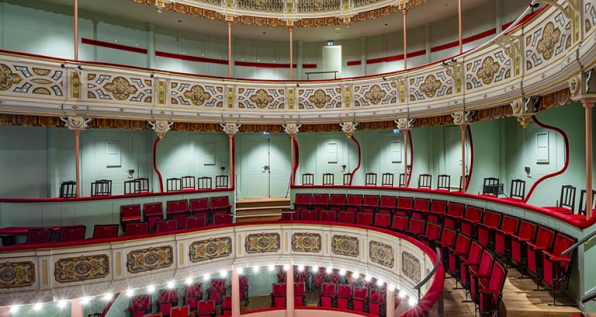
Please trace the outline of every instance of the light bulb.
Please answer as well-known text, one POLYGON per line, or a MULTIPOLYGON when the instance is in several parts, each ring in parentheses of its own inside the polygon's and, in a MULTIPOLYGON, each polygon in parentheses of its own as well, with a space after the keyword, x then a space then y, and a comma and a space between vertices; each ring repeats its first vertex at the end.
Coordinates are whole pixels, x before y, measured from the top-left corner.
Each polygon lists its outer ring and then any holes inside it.
POLYGON ((341 269, 340 268, 339 273, 340 276, 344 276, 346 274, 346 270, 345 269, 341 269))
POLYGON ((333 273, 332 272, 332 268, 331 267, 327 267, 326 269, 326 273, 329 274, 333 273))
POLYGON ((376 283, 376 285, 380 287, 383 286, 384 283, 382 279, 378 279, 376 283))
POLYGON ((395 289, 395 285, 391 284, 388 286, 388 290, 390 291, 394 291, 395 289))
POLYGON ((318 266, 312 266, 312 271, 316 273, 317 271, 318 273, 319 267, 318 266))
POLYGON ((303 272, 305 268, 304 265, 298 265, 297 269, 298 269, 299 272, 303 272))
POLYGON ((239 275, 242 275, 244 272, 244 270, 241 266, 240 268, 236 268, 238 269, 236 270, 239 275))
POLYGON ((365 276, 365 281, 368 282, 370 282, 372 280, 372 276, 368 275, 365 276))
POLYGON ((167 281, 166 287, 169 289, 173 289, 175 286, 175 282, 173 281, 169 281, 168 283, 167 281))
POLYGON ((260 267, 258 266, 253 266, 253 272, 257 273, 259 271, 260 267))
POLYGON ((132 297, 133 296, 135 291, 133 290, 135 289, 127 289, 126 294, 128 297, 132 297))
POLYGON ((220 275, 223 279, 224 278, 227 276, 227 271, 223 270, 221 272, 220 270, 220 275))
POLYGON ((105 294, 103 298, 105 301, 109 301, 112 300, 112 299, 114 295, 113 293, 109 292, 105 294))
POLYGON ((155 286, 153 285, 149 285, 147 288, 147 292, 149 293, 153 293, 155 290, 155 286))
POLYGON ((14 305, 10 308, 9 312, 13 314, 19 311, 20 307, 20 305, 14 305))
POLYGON ((400 291, 398 294, 398 296, 401 300, 402 299, 406 297, 406 293, 404 291, 400 291))
POLYGON ((417 304, 417 300, 413 298, 409 298, 408 303, 409 305, 413 307, 414 306, 417 304))
POLYGON ((360 276, 360 275, 357 271, 352 273, 352 278, 358 279, 360 276))
POLYGON ((186 285, 191 285, 193 282, 193 280, 190 276, 188 279, 187 277, 185 281, 186 285))
POLYGON ((39 302, 35 304, 34 303, 33 310, 36 311, 40 311, 43 305, 43 304, 39 302))
POLYGON ((210 279, 210 277, 211 277, 209 273, 207 273, 203 275, 203 279, 206 281, 210 279))
POLYGON ((66 301, 64 300, 59 300, 58 303, 58 308, 64 308, 66 305, 66 301))
POLYGON ((269 272, 273 272, 275 268, 275 266, 271 264, 271 265, 268 266, 268 270, 269 272))
POLYGON ((283 269, 284 271, 288 271, 289 269, 289 265, 285 264, 284 266, 283 264, 283 269))
POLYGON ((89 297, 84 297, 80 299, 81 304, 84 305, 88 304, 91 300, 91 298, 89 297))

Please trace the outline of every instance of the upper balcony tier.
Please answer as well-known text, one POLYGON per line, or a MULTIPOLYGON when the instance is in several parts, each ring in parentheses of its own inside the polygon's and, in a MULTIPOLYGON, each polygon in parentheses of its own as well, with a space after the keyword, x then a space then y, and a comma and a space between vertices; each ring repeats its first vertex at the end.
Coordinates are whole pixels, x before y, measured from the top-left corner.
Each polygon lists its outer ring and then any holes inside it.
MULTIPOLYGON (((527 97, 544 95, 571 87, 571 98, 591 92, 582 85, 581 72, 592 67, 596 61, 596 42, 593 10, 596 0, 583 0, 578 12, 567 1, 559 0, 557 5, 548 6, 529 19, 524 19, 530 8, 503 33, 484 45, 451 59, 403 71, 373 76, 324 81, 281 81, 247 80, 200 76, 106 64, 54 59, 4 51, 0 56, 0 110, 4 112, 56 116, 75 115, 100 118, 153 119, 190 122, 226 122, 278 124, 290 122, 302 123, 394 120, 400 118, 425 118, 490 108, 512 104, 512 115, 523 117, 537 111, 527 103, 527 97)), ((454 123, 467 119, 464 115, 455 116, 454 123)))

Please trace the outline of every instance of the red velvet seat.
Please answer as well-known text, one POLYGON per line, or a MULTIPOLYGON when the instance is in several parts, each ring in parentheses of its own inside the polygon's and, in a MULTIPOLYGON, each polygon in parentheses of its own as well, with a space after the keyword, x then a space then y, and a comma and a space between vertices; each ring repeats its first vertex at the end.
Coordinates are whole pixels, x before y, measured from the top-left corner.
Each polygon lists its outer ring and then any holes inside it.
POLYGON ((471 284, 470 279, 470 275, 469 266, 478 266, 480 262, 483 249, 481 245, 474 240, 470 245, 468 253, 460 256, 460 262, 459 275, 460 283, 466 290, 466 299, 469 292, 471 284))
POLYGON ((505 257, 506 261, 505 263, 508 263, 511 256, 511 236, 516 234, 517 236, 520 222, 519 218, 507 215, 504 215, 501 223, 499 228, 492 230, 493 234, 492 236, 493 244, 493 251, 499 256, 505 257))
POLYGON ((222 214, 224 213, 217 213, 213 215, 213 225, 221 225, 232 224, 233 222, 233 215, 230 213, 222 214))
POLYGON ((442 222, 443 216, 446 213, 447 209, 447 201, 441 200, 435 200, 433 199, 431 203, 430 208, 427 212, 427 220, 435 223, 439 223, 442 222))
POLYGON ((465 205, 458 203, 449 202, 448 206, 447 211, 443 216, 443 221, 444 226, 453 229, 459 229, 459 221, 463 216, 465 205))
POLYGON ((170 310, 169 316, 172 317, 186 317, 190 316, 190 308, 187 306, 183 306, 181 307, 172 307, 170 310))
POLYGON ((143 205, 144 222, 147 222, 150 230, 154 230, 156 226, 156 222, 161 219, 163 219, 163 207, 161 202, 155 202, 153 203, 147 203, 143 205))
POLYGON ((120 206, 120 222, 123 227, 128 223, 133 222, 139 222, 142 220, 141 217, 141 205, 139 204, 136 204, 132 205, 126 205, 120 206))
POLYGON ((364 201, 362 205, 361 212, 372 213, 376 212, 379 206, 380 200, 379 196, 377 195, 364 195, 364 201))
POLYGON ((207 218, 204 216, 192 216, 186 218, 186 228, 189 229, 206 227, 207 225, 207 218))
MULTIPOLYGON (((443 227, 441 234, 441 239, 438 241, 434 241, 434 243, 431 243, 431 248, 439 247, 443 249, 443 253, 441 254, 447 254, 447 252, 448 248, 453 246, 455 242, 457 234, 455 230, 451 229, 452 228, 443 227)), ((444 261, 446 264, 446 257, 444 257, 444 261)))
POLYGON ((355 287, 353 293, 352 299, 353 305, 353 310, 356 311, 363 312, 368 300, 368 288, 366 287, 355 287))
POLYGON ((476 226, 482 218, 483 214, 483 209, 478 207, 468 205, 465 212, 464 216, 460 219, 459 230, 463 233, 471 237, 475 234, 475 230, 476 226))
POLYGON ((317 272, 314 272, 313 280, 313 284, 314 288, 321 288, 323 283, 324 283, 327 275, 326 276, 325 268, 319 268, 317 272))
POLYGON ((419 235, 418 235, 417 239, 422 242, 428 246, 430 246, 431 242, 435 241, 440 239, 441 235, 442 227, 438 224, 428 221, 427 221, 425 230, 423 234, 419 235))
POLYGON ((342 223, 346 223, 350 224, 355 222, 355 212, 353 211, 340 211, 338 215, 338 222, 342 223))
POLYGON ((144 222, 140 223, 128 223, 125 228, 125 232, 124 235, 127 236, 134 236, 139 235, 148 234, 148 223, 144 222))
POLYGON ((284 209, 282 211, 281 220, 284 221, 289 221, 298 220, 298 213, 296 210, 284 209))
POLYGON ((448 248, 449 252, 447 256, 448 256, 448 264, 447 268, 450 274, 456 278, 459 276, 460 264, 460 257, 465 256, 469 251, 471 241, 471 237, 461 233, 457 235, 457 237, 454 246, 448 248))
POLYGON ((159 291, 158 301, 156 301, 156 305, 158 309, 164 317, 170 316, 170 312, 173 307, 177 306, 178 302, 178 294, 176 289, 165 289, 159 291))
POLYGON ((337 294, 337 284, 333 283, 323 283, 321 287, 321 291, 319 294, 319 306, 322 307, 334 307, 334 304, 335 298, 337 294))
POLYGON ((395 210, 395 214, 400 215, 404 215, 409 216, 411 210, 413 206, 413 201, 415 200, 411 197, 402 197, 400 196, 397 200, 397 204, 395 210))
POLYGON ((224 316, 229 316, 231 315, 232 303, 232 296, 230 295, 226 295, 228 296, 224 296, 223 300, 223 304, 221 308, 221 315, 224 316))
POLYGON ((488 281, 491 277, 491 273, 493 266, 494 259, 492 255, 488 250, 484 250, 481 256, 479 264, 477 265, 470 264, 468 267, 470 280, 470 293, 474 302, 479 304, 479 295, 478 291, 479 287, 483 289, 483 285, 488 285, 488 281))
POLYGON ((285 283, 276 283, 274 284, 273 285, 273 290, 270 296, 271 298, 271 307, 286 307, 286 296, 287 292, 286 285, 285 283))
POLYGON ((215 300, 214 301, 216 305, 220 305, 222 303, 223 299, 223 298, 226 294, 226 280, 224 279, 211 279, 210 282, 210 286, 208 290, 207 288, 207 298, 213 300, 215 300))
POLYGON ((178 221, 178 228, 185 229, 186 222, 186 218, 189 212, 188 205, 188 200, 177 200, 175 201, 168 201, 166 205, 167 207, 166 213, 168 219, 174 219, 178 221))
POLYGON ((105 239, 114 238, 118 236, 119 226, 118 224, 106 224, 104 225, 95 225, 93 235, 93 239, 105 239))
POLYGON ((479 285, 478 291, 479 295, 478 310, 481 316, 494 316, 498 310, 502 298, 502 294, 507 274, 506 266, 496 261, 495 261, 493 265, 488 283, 479 285))
POLYGON ((359 212, 361 209, 363 205, 363 196, 361 195, 348 194, 347 197, 346 210, 350 211, 359 212))
POLYGON ((536 237, 534 241, 525 241, 526 255, 526 263, 525 267, 528 272, 536 276, 538 281, 540 280, 542 271, 542 251, 551 252, 553 245, 555 237, 555 231, 551 229, 546 227, 540 226, 537 231, 536 237))
POLYGON ((232 206, 230 205, 229 198, 228 196, 222 196, 218 197, 212 197, 210 200, 210 211, 212 215, 219 214, 217 213, 227 214, 231 214, 231 210, 232 206))
POLYGON ((327 194, 313 194, 313 198, 312 207, 313 210, 323 210, 328 208, 329 204, 329 195, 327 194))
POLYGON ((157 230, 156 230, 158 233, 176 231, 178 228, 178 220, 176 219, 166 219, 164 220, 158 220, 156 226, 157 226, 157 230))
POLYGON ((337 214, 336 216, 337 211, 333 210, 321 210, 319 213, 319 220, 322 221, 326 221, 335 222, 336 220, 337 214))
POLYGON ((537 229, 537 224, 526 220, 522 220, 519 227, 518 234, 516 235, 510 235, 511 239, 511 260, 515 263, 520 264, 524 264, 521 262, 525 261, 525 256, 522 252, 522 247, 526 241, 534 241, 537 229))
POLYGON ((152 308, 152 300, 151 295, 139 295, 131 298, 131 302, 129 306, 126 310, 130 315, 132 317, 141 317, 151 312, 152 308))
POLYGON ((378 213, 386 213, 390 214, 393 213, 396 206, 397 197, 395 196, 388 196, 384 195, 380 197, 380 202, 379 206, 377 210, 378 213))
POLYGON ((344 210, 346 206, 346 195, 344 194, 330 194, 330 196, 329 209, 332 210, 337 211, 344 210))
POLYGON ((306 306, 306 297, 305 282, 296 282, 295 280, 294 287, 294 303, 296 307, 301 306, 306 306))
POLYGON ((184 304, 189 306, 192 311, 197 310, 198 306, 198 302, 202 300, 203 296, 202 289, 202 284, 198 283, 200 284, 195 284, 187 285, 185 291, 182 295, 183 301, 184 299, 184 304))
POLYGON ((194 199, 189 199, 189 211, 191 215, 196 216, 202 216, 206 218, 210 217, 209 216, 209 198, 198 198, 194 199))
POLYGON ((296 194, 296 198, 294 204, 294 210, 311 209, 312 207, 312 198, 313 198, 312 194, 296 194))
POLYGON ((411 217, 425 219, 427 218, 427 212, 428 212, 430 208, 431 200, 429 199, 419 198, 415 198, 413 207, 410 211, 410 213, 411 217))
POLYGON ((317 221, 318 219, 318 211, 314 210, 310 210, 302 209, 303 210, 299 210, 299 216, 300 220, 313 221, 317 221))
POLYGON ((552 252, 546 251, 547 250, 542 251, 542 262, 543 270, 542 279, 553 291, 553 305, 556 304, 556 293, 562 291, 562 284, 566 282, 568 285, 572 264, 571 256, 573 252, 570 252, 565 255, 561 255, 562 252, 566 250, 574 244, 577 240, 557 232, 552 252))
POLYGON ((485 247, 488 247, 493 244, 492 234, 493 230, 497 229, 500 225, 502 218, 503 214, 493 211, 489 210, 485 210, 483 218, 481 223, 476 223, 476 238, 479 242, 479 243, 485 247))
POLYGON ((51 234, 52 230, 48 228, 49 229, 30 229, 27 231, 27 235, 25 244, 42 244, 49 243, 51 236, 51 234))
POLYGON ((361 211, 356 214, 356 223, 363 225, 369 225, 369 226, 373 224, 373 217, 374 213, 373 212, 361 211))
POLYGON ((410 218, 409 221, 407 233, 410 235, 415 237, 420 235, 424 233, 426 224, 426 222, 424 219, 416 218, 410 218))
POLYGON ((391 223, 391 214, 385 213, 376 213, 374 216, 374 226, 382 228, 388 228, 391 223))
POLYGON ((408 220, 409 220, 407 216, 398 215, 394 215, 392 220, 391 227, 392 230, 404 233, 407 232, 408 228, 408 220))
POLYGON ((61 227, 60 229, 59 236, 60 234, 59 242, 68 242, 81 241, 85 239, 86 226, 82 225, 80 226, 75 226, 61 227))
POLYGON ((384 316, 385 314, 385 301, 386 297, 384 291, 380 289, 371 289, 370 291, 369 302, 369 313, 374 315, 377 316, 384 316))
POLYGON ((338 285, 338 289, 336 301, 336 307, 342 309, 348 309, 352 295, 352 286, 350 285, 338 285))
POLYGON ((200 301, 199 301, 197 306, 198 306, 195 316, 206 316, 215 317, 216 314, 215 309, 215 302, 212 300, 202 300, 200 301))

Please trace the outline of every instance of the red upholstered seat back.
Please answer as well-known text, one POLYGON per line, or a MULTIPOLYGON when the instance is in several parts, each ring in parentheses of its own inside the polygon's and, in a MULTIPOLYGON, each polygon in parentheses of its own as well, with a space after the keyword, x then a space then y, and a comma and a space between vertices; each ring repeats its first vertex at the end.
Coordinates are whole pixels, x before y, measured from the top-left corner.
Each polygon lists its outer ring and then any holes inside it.
POLYGON ((368 289, 365 287, 355 287, 354 289, 353 298, 356 299, 360 299, 365 300, 368 296, 368 289))
POLYGON ((316 204, 328 204, 329 202, 329 195, 327 194, 313 194, 313 205, 316 204))
POLYGON ((66 242, 81 241, 85 239, 86 226, 82 225, 84 226, 77 226, 62 228, 60 230, 60 235, 59 242, 66 242))
POLYGON ((379 289, 371 289, 370 292, 369 300, 372 302, 379 303, 383 303, 385 300, 385 292, 379 289))
POLYGON ((556 233, 552 230, 546 227, 540 227, 538 230, 536 237, 536 241, 535 244, 540 247, 546 248, 549 251, 552 246, 553 242, 555 234, 556 233))
POLYGON ((455 253, 463 253, 467 252, 470 245, 471 240, 470 237, 463 234, 458 234, 455 244, 455 253))
POLYGON ((305 293, 305 284, 304 282, 294 283, 294 295, 304 295, 305 293))
POLYGON ((211 300, 203 300, 198 302, 198 306, 197 311, 200 313, 206 313, 215 312, 215 301, 211 300))
POLYGON ((165 220, 161 220, 157 221, 157 232, 164 232, 173 231, 177 230, 178 226, 178 220, 174 219, 169 219, 165 220))
POLYGON ((388 196, 382 195, 384 196, 381 196, 380 206, 383 207, 390 207, 392 208, 396 206, 397 197, 393 196, 388 196))
POLYGON ((143 205, 143 209, 145 217, 149 216, 150 215, 163 215, 163 211, 162 204, 161 202, 156 202, 154 203, 147 203, 143 205))
POLYGON ((124 205, 120 207, 120 214, 121 222, 130 221, 140 221, 141 219, 141 206, 140 204, 137 204, 133 205, 124 205))
POLYGON ((225 290, 226 286, 226 280, 222 279, 212 279, 210 282, 210 290, 213 291, 221 291, 225 290))
POLYGON ((410 218, 408 231, 412 234, 421 234, 424 232, 426 221, 416 218, 410 218))
POLYGON ((214 225, 218 225, 231 224, 233 216, 230 214, 214 214, 213 217, 213 223, 214 225))
POLYGON ((346 195, 344 194, 331 194, 330 197, 330 204, 338 204, 342 205, 346 203, 346 195))
POLYGON ((336 221, 336 213, 338 213, 334 210, 323 210, 319 212, 319 220, 324 221, 336 221))
POLYGON ((448 206, 447 213, 448 215, 452 216, 459 217, 463 215, 465 205, 458 203, 456 203, 450 202, 448 206))
POLYGON ((305 220, 316 221, 318 218, 318 212, 315 210, 308 210, 302 209, 304 210, 300 210, 299 213, 300 220, 305 220))
POLYGON ((229 295, 225 296, 224 295, 223 302, 223 308, 226 309, 230 309, 232 306, 232 297, 229 295))
POLYGON ((248 287, 248 277, 245 275, 243 275, 239 277, 239 285, 241 288, 244 287, 248 287))
POLYGON ((352 286, 348 285, 339 285, 338 288, 338 296, 346 297, 350 297, 352 294, 352 286))
POLYGON ((406 209, 411 209, 413 205, 413 198, 411 197, 399 197, 397 201, 397 208, 406 209))
POLYGON ((344 223, 354 223, 355 221, 355 212, 353 211, 340 211, 338 217, 338 221, 344 223))
POLYGON ((170 213, 180 212, 184 212, 188 211, 188 201, 186 200, 178 200, 174 201, 168 201, 167 204, 167 212, 170 213))
POLYGON ((472 242, 470 246, 469 251, 467 257, 467 262, 470 263, 478 263, 479 260, 483 250, 482 246, 476 242, 472 242))
POLYGON ((334 295, 336 294, 336 290, 337 284, 333 283, 323 283, 321 289, 321 294, 324 295, 334 295))
POLYGON ((273 290, 272 294, 275 295, 286 295, 286 284, 284 283, 277 283, 273 284, 273 290))
POLYGON ((464 218, 468 220, 477 221, 479 221, 482 217, 483 209, 478 207, 472 206, 467 206, 464 218))
POLYGON ((125 235, 128 236, 132 236, 146 234, 148 233, 148 223, 144 222, 142 223, 128 223, 125 228, 125 235))
POLYGON ((159 295, 159 302, 177 302, 178 300, 178 294, 176 289, 168 289, 164 290, 160 290, 159 295))
POLYGON ((501 230, 505 232, 510 233, 517 234, 517 233, 519 226, 520 221, 519 218, 506 215, 505 215, 501 224, 501 230))
POLYGON ((374 216, 374 225, 376 226, 385 228, 389 226, 391 222, 391 214, 387 213, 382 213, 384 214, 378 213, 374 216))
POLYGON ((188 297, 189 296, 202 296, 202 284, 193 284, 186 286, 186 291, 185 295, 188 297))
POLYGON ((427 240, 433 241, 439 239, 439 238, 441 234, 441 226, 435 223, 429 222, 427 222, 425 231, 424 236, 429 239, 427 240))
POLYGON ((230 205, 228 196, 221 196, 219 197, 213 197, 210 199, 211 207, 212 208, 222 207, 226 207, 230 205))
POLYGON ((190 207, 190 211, 200 210, 204 210, 209 208, 209 198, 198 198, 196 199, 190 199, 189 201, 190 207))
MULTIPOLYGON (((558 233, 555 239, 554 245, 553 248, 552 255, 556 257, 568 258, 572 258, 571 257, 572 252, 570 252, 565 255, 561 255, 562 252, 566 250, 570 247, 575 243, 574 239, 559 233, 558 233)), ((568 262, 564 262, 562 263, 568 265, 568 262)))
POLYGON ((311 204, 312 202, 312 194, 296 194, 296 198, 295 203, 304 204, 311 204))
POLYGON ((347 205, 362 205, 363 203, 363 196, 361 195, 356 195, 348 194, 347 197, 347 205))
POLYGON ((447 201, 441 200, 432 200, 431 207, 430 205, 430 210, 434 212, 443 213, 447 210, 447 201))
POLYGON ((483 218, 482 223, 490 227, 498 227, 501 221, 502 215, 501 213, 493 212, 495 211, 485 210, 483 218))
POLYGON ((520 225, 519 231, 517 236, 521 238, 526 239, 533 240, 534 237, 536 232, 537 226, 537 224, 524 220, 523 219, 520 225))
POLYGON ((364 201, 363 206, 370 206, 377 207, 379 204, 379 196, 377 195, 364 195, 364 201))
POLYGON ((93 238, 94 239, 102 239, 113 238, 117 237, 119 228, 119 225, 115 224, 110 224, 108 225, 95 225, 94 229, 93 238))
POLYGON ((414 203, 413 209, 421 211, 425 211, 429 210, 430 203, 430 199, 415 198, 414 203))
POLYGON ((207 220, 205 216, 193 216, 195 217, 190 217, 186 218, 186 228, 188 229, 205 227, 207 224, 207 220))
POLYGON ((185 306, 181 307, 172 307, 170 311, 170 317, 188 317, 190 313, 190 307, 188 306, 185 306))
POLYGON ((442 231, 441 240, 441 244, 444 246, 452 246, 454 243, 456 232, 453 230, 449 228, 444 227, 442 231))
POLYGON ((151 295, 141 295, 137 296, 134 296, 131 301, 131 308, 136 310, 137 309, 151 309, 152 305, 152 300, 151 295))
POLYGON ((29 229, 27 232, 26 244, 40 244, 47 243, 50 241, 51 233, 51 229, 29 229))
POLYGON ((392 224, 391 228, 401 231, 406 231, 408 228, 408 217, 406 216, 394 215, 393 217, 392 224))

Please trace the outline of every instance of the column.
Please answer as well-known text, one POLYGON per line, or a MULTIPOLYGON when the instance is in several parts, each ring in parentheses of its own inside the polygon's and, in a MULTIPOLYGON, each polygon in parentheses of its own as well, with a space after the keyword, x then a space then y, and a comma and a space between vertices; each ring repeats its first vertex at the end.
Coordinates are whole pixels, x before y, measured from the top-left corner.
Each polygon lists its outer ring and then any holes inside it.
POLYGON ((425 49, 426 59, 426 63, 431 63, 431 25, 427 23, 426 25, 425 23, 425 49))
POLYGON ((386 293, 386 317, 395 317, 395 297, 394 292, 395 292, 394 288, 392 288, 388 287, 386 293))
POLYGON ((294 143, 295 135, 299 132, 299 128, 302 126, 294 123, 290 124, 282 125, 282 128, 283 126, 285 132, 290 136, 291 156, 291 181, 290 185, 294 185, 295 179, 295 168, 294 170, 295 162, 294 143))
POLYGON ((302 79, 303 67, 303 42, 301 41, 297 41, 297 53, 298 57, 297 66, 297 72, 298 74, 297 79, 302 79))
POLYGON ((287 29, 289 30, 290 40, 289 38, 290 44, 290 80, 293 80, 293 33, 294 27, 291 26, 287 29))
POLYGON ((65 122, 65 126, 70 130, 74 132, 75 138, 75 157, 76 193, 76 197, 81 197, 81 189, 80 182, 81 184, 80 173, 80 133, 88 127, 87 123, 93 119, 90 118, 86 119, 82 117, 72 116, 74 117, 68 117, 67 119, 61 118, 62 121, 65 122))
POLYGON ((78 32, 78 0, 74 0, 74 60, 78 62, 79 54, 79 44, 78 37, 79 39, 78 32))
POLYGON ((294 277, 293 270, 294 272, 294 267, 293 265, 289 265, 289 269, 286 273, 286 317, 294 317, 295 304, 294 301, 294 277))
POLYGON ((458 0, 458 10, 459 38, 459 52, 460 54, 463 53, 463 47, 462 28, 462 0, 458 0))
POLYGON ((227 21, 226 24, 227 24, 228 32, 228 77, 232 77, 232 30, 232 26, 233 22, 231 21, 227 21))
POLYGON ((367 74, 367 45, 367 38, 365 37, 361 37, 360 40, 360 46, 361 62, 362 76, 366 76, 367 74))
POLYGON ((229 182, 229 188, 234 188, 235 180, 235 173, 234 150, 234 138, 235 134, 239 132, 239 128, 242 124, 230 123, 227 123, 219 125, 223 128, 223 132, 227 134, 229 138, 229 177, 230 181, 229 182))
POLYGON ((70 316, 73 317, 79 317, 83 316, 84 309, 80 299, 76 299, 71 301, 71 312, 70 316))
POLYGON ((407 12, 409 11, 405 10, 402 10, 403 18, 403 46, 404 66, 404 70, 408 68, 407 65, 407 12))
POLYGON ((150 23, 146 23, 147 31, 147 39, 148 43, 147 52, 147 67, 153 69, 157 68, 156 67, 155 44, 155 25, 150 23))
POLYGON ((496 21, 496 29, 498 35, 502 30, 503 24, 503 5, 502 0, 496 0, 495 3, 496 21))
POLYGON ((461 183, 462 187, 461 191, 464 192, 466 191, 467 183, 472 180, 468 179, 466 182, 466 133, 468 125, 472 122, 472 116, 473 112, 462 110, 464 111, 459 111, 452 114, 454 124, 459 126, 461 131, 461 183))
POLYGON ((408 137, 409 129, 405 129, 401 131, 403 132, 404 155, 404 187, 407 187, 408 181, 408 137))
POLYGON ((158 168, 157 161, 157 146, 160 141, 164 138, 166 134, 170 129, 174 122, 171 122, 160 120, 153 121, 155 122, 149 121, 149 123, 157 136, 156 140, 154 141, 153 152, 153 166, 154 170, 158 177, 158 181, 160 188, 160 192, 164 192, 163 185, 163 179, 161 173, 158 168))
POLYGON ((238 272, 236 268, 232 268, 231 281, 231 289, 232 303, 232 307, 231 314, 232 312, 232 317, 239 317, 241 313, 240 312, 240 293, 239 276, 238 272))
MULTIPOLYGON (((596 98, 587 98, 581 100, 582 104, 585 109, 585 147, 586 155, 585 159, 586 173, 586 216, 588 220, 592 217, 593 195, 592 197, 593 186, 592 177, 593 173, 592 160, 592 154, 593 150, 592 141, 592 111, 596 98)), ((580 206, 581 209, 584 206, 580 206)))

